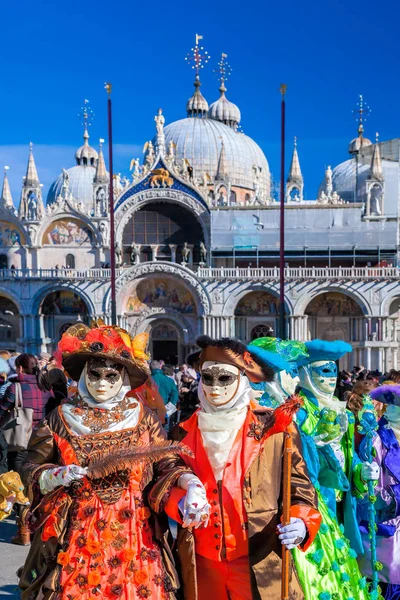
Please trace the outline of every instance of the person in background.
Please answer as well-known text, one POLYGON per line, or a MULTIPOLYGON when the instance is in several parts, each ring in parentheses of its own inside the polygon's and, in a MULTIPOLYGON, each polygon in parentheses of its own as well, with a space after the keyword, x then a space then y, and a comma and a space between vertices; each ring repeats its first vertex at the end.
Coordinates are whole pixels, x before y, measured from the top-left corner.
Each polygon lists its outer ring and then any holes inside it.
POLYGON ((341 371, 339 375, 337 388, 335 393, 338 398, 342 401, 344 400, 344 396, 346 392, 351 391, 353 385, 351 373, 345 371, 341 371))
POLYGON ((152 378, 157 386, 158 390, 164 401, 165 406, 170 403, 176 406, 178 399, 178 389, 173 379, 163 373, 161 366, 159 361, 153 360, 150 364, 152 378))
MULTIPOLYGON (((355 383, 351 391, 346 392, 344 396, 344 400, 346 403, 346 408, 352 412, 355 418, 356 424, 354 436, 355 449, 358 451, 359 445, 362 437, 357 428, 358 422, 358 415, 364 404, 363 396, 369 395, 372 390, 379 386, 375 380, 362 380, 355 383)), ((379 417, 383 415, 383 405, 381 404, 374 403, 379 417)))
MULTIPOLYGON (((2 398, 6 390, 12 383, 7 380, 7 376, 10 371, 10 368, 7 361, 0 357, 0 398, 2 398)), ((0 475, 4 473, 8 472, 7 452, 8 446, 3 432, 0 428, 0 475)))
POLYGON ((179 388, 182 375, 186 368, 186 364, 183 364, 179 366, 177 371, 175 374, 175 381, 178 387, 179 388))
MULTIPOLYGON (((15 405, 16 393, 16 383, 21 384, 21 389, 24 407, 33 409, 33 427, 40 422, 45 414, 45 407, 47 402, 52 395, 51 388, 47 375, 40 371, 38 361, 32 354, 20 354, 16 359, 15 363, 17 376, 13 382, 6 390, 4 395, 0 400, 0 429, 8 412, 15 405)), ((30 533, 25 523, 25 519, 27 510, 21 510, 17 521, 18 527, 18 532, 16 536, 12 538, 11 542, 18 545, 30 545, 30 533)), ((27 455, 27 450, 8 452, 8 470, 13 470, 20 474, 27 455)))
POLYGON ((49 382, 51 386, 52 396, 46 404, 45 411, 46 416, 54 409, 59 406, 64 398, 67 398, 68 394, 68 382, 63 370, 57 367, 47 367, 47 374, 49 382))
POLYGON ((168 377, 174 381, 174 383, 176 383, 174 374, 174 370, 172 366, 168 365, 163 365, 162 370, 163 373, 168 377))

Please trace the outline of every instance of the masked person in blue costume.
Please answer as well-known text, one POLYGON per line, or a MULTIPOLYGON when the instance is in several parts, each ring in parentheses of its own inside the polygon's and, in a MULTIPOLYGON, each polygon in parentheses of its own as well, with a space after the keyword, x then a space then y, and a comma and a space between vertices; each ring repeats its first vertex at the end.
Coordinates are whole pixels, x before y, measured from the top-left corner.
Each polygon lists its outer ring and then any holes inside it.
MULTIPOLYGON (((294 563, 306 600, 366 600, 368 596, 367 581, 361 575, 356 558, 356 552, 352 549, 336 516, 336 507, 330 508, 319 477, 327 484, 323 471, 325 467, 325 458, 320 459, 321 442, 334 439, 341 434, 341 424, 336 422, 338 413, 319 415, 324 409, 318 405, 318 399, 311 400, 301 391, 304 403, 296 418, 301 435, 305 460, 308 467, 310 477, 317 491, 319 510, 322 516, 322 525, 313 543, 306 552, 292 551, 294 563)), ((309 351, 309 344, 290 340, 285 341, 275 338, 259 338, 248 345, 248 350, 260 360, 265 360, 267 364, 275 370, 274 399, 281 397, 281 402, 287 398, 287 389, 291 388, 294 393, 293 385, 305 380, 304 367, 298 369, 298 364, 308 365, 315 361, 315 355, 309 351), (289 365, 284 367, 284 372, 279 370, 282 359, 289 365), (277 354, 277 361, 271 361, 270 352, 277 354)), ((337 472, 335 481, 331 475, 328 483, 333 483, 340 479, 342 488, 349 489, 348 481, 333 452, 329 456, 331 461, 335 460, 336 471, 341 470, 342 475, 337 472)), ((261 395, 259 402, 270 402, 269 398, 261 395)), ((322 362, 327 362, 327 354, 322 354, 322 362)), ((347 343, 341 350, 348 351, 347 343)))

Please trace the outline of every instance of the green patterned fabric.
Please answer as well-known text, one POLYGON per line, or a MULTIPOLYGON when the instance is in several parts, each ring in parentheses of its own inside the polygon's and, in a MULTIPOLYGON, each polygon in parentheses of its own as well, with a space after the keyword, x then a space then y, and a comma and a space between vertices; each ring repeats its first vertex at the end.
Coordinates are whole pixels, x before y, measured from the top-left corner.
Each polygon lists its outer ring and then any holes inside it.
POLYGON ((348 542, 345 538, 336 519, 324 501, 321 492, 317 489, 318 501, 318 509, 322 517, 322 522, 319 532, 311 545, 305 553, 296 548, 292 552, 295 566, 306 600, 365 600, 369 598, 366 579, 362 577, 358 565, 355 552, 351 550, 348 542))
POLYGON ((250 343, 250 346, 255 346, 263 348, 265 350, 279 354, 288 362, 293 362, 302 357, 308 357, 308 353, 304 343, 294 340, 281 340, 280 338, 266 337, 261 338, 257 338, 250 343))
MULTIPOLYGON (((306 600, 368 600, 369 596, 366 579, 361 575, 356 558, 357 554, 350 546, 349 540, 345 536, 343 526, 338 523, 335 513, 329 506, 320 487, 319 479, 325 480, 329 477, 329 473, 324 472, 324 463, 321 455, 319 462, 315 454, 315 445, 312 439, 315 434, 331 426, 332 416, 322 411, 311 400, 301 393, 304 403, 298 423, 302 436, 304 449, 307 454, 308 464, 311 478, 315 486, 318 497, 318 509, 322 517, 322 523, 319 531, 313 543, 306 552, 302 552, 298 549, 293 549, 293 558, 296 569, 306 600)), ((353 452, 351 438, 354 433, 354 424, 350 422, 348 434, 342 437, 342 447, 346 461, 346 471, 349 472, 349 466, 353 460, 353 452)), ((342 492, 337 489, 337 499, 341 498, 342 492)), ((331 473, 333 480, 336 474, 331 473)), ((338 480, 341 474, 337 473, 338 480)))

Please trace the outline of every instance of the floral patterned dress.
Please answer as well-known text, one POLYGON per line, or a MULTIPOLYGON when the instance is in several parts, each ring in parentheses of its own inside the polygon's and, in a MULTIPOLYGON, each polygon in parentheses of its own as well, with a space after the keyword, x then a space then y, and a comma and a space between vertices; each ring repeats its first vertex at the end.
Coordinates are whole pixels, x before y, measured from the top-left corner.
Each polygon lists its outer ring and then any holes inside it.
MULTIPOLYGON (((40 499, 31 517, 31 524, 37 531, 20 580, 23 600, 40 598, 52 600, 94 600, 101 597, 109 599, 136 600, 147 598, 155 600, 172 600, 178 584, 166 542, 167 532, 160 519, 154 512, 160 510, 168 492, 182 474, 189 471, 178 458, 165 458, 154 465, 142 466, 95 480, 86 478, 68 488, 60 487, 40 499)), ((59 465, 75 464, 87 466, 92 456, 139 444, 155 443, 167 437, 157 418, 143 407, 137 428, 76 436, 69 429, 60 407, 49 416, 32 436, 26 469, 31 490, 36 497, 39 493, 37 480, 43 470, 59 465)))

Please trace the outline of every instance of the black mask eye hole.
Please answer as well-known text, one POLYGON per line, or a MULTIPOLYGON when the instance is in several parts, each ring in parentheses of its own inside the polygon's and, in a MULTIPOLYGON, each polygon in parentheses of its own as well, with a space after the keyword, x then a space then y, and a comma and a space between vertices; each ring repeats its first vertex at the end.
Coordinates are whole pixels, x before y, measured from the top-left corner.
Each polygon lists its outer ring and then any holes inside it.
POLYGON ((325 374, 329 374, 331 373, 330 369, 326 368, 325 368, 321 371, 325 374))
POLYGON ((207 385, 211 385, 213 381, 213 377, 210 374, 204 373, 202 375, 202 381, 207 385))
POLYGON ((106 379, 113 381, 119 378, 119 373, 109 373, 106 375, 106 379))
POLYGON ((218 380, 222 383, 229 383, 230 379, 231 381, 231 376, 227 375, 221 375, 218 380))
POLYGON ((90 370, 90 373, 89 373, 92 378, 100 379, 101 377, 100 373, 98 371, 94 370, 90 370))

